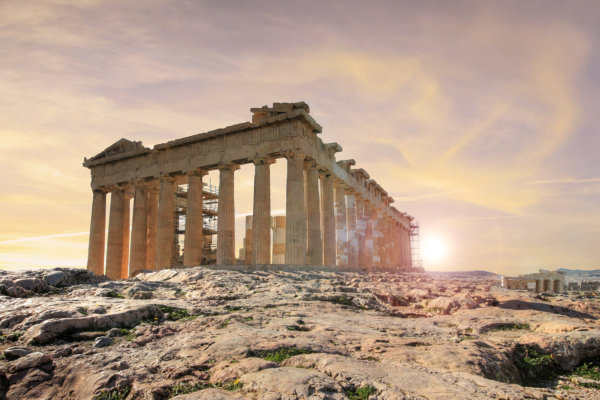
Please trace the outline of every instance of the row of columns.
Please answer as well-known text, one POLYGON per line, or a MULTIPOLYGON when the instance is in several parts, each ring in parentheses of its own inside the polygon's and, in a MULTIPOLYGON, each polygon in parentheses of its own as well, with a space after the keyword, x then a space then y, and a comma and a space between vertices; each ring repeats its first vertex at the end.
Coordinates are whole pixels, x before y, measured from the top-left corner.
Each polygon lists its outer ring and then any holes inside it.
MULTIPOLYGON (((379 209, 357 195, 342 182, 336 182, 331 172, 320 170, 315 162, 306 160, 303 152, 291 151, 284 154, 287 159, 285 238, 284 263, 291 264, 358 266, 368 268, 410 266, 410 237, 407 230, 379 209)), ((94 190, 88 260, 88 269, 97 274, 104 274, 113 279, 128 277, 134 271, 146 269, 160 269, 174 265, 175 251, 175 179, 169 175, 159 178, 158 190, 155 181, 134 182, 134 198, 131 242, 129 238, 130 197, 127 186, 112 187, 107 243, 106 268, 104 272, 104 251, 106 191, 94 190)), ((271 235, 270 166, 275 159, 263 157, 253 160, 255 167, 252 226, 251 237, 247 237, 251 251, 249 262, 255 264, 271 264, 271 235)), ((234 173, 240 166, 232 163, 220 165, 216 262, 220 265, 235 265, 234 173)), ((193 266, 202 264, 203 218, 203 177, 208 171, 199 169, 188 173, 188 185, 186 223, 184 250, 184 265, 193 266)))

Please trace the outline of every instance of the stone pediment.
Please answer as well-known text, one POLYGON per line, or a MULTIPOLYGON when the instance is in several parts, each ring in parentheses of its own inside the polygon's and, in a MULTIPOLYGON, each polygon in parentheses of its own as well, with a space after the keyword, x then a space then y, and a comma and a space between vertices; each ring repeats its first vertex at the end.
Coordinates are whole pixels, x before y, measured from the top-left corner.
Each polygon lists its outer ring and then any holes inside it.
POLYGON ((110 158, 117 155, 124 154, 137 151, 145 149, 141 141, 131 141, 122 137, 121 139, 111 145, 101 152, 89 159, 84 159, 84 162, 91 162, 107 158, 110 158))

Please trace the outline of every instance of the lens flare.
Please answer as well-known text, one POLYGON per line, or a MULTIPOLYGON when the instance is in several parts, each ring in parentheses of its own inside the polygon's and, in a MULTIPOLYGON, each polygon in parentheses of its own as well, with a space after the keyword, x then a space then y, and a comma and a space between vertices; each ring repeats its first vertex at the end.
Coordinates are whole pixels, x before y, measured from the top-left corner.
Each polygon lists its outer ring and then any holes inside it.
POLYGON ((436 235, 431 236, 423 237, 422 242, 421 251, 423 259, 423 263, 425 267, 439 267, 444 261, 446 257, 448 249, 447 243, 443 237, 436 235))

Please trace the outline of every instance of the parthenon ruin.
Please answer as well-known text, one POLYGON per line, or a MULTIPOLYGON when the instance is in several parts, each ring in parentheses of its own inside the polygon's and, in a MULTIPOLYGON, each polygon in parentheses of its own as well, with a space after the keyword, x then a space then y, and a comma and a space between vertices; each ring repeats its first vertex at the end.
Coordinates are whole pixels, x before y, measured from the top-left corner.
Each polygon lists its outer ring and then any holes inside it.
POLYGON ((240 262, 259 265, 281 262, 291 265, 335 266, 373 270, 402 270, 412 267, 411 233, 417 224, 412 217, 392 207, 393 199, 363 168, 354 168, 355 160, 336 160, 335 154, 343 150, 338 143, 325 143, 319 138, 322 128, 311 116, 306 102, 292 103, 274 103, 272 107, 251 108, 252 121, 155 145, 152 149, 126 139, 121 139, 94 157, 84 160, 83 165, 91 170, 93 196, 87 268, 97 274, 104 274, 113 279, 126 278, 142 270, 156 270, 175 266, 181 245, 176 236, 183 234, 182 265, 195 266, 210 262, 210 238, 216 232, 216 265, 235 265, 235 235, 234 186, 235 171, 243 164, 253 163, 255 170, 251 237, 252 251, 240 262), (283 257, 271 257, 271 227, 270 164, 281 158, 287 159, 286 213, 284 221, 275 220, 279 227, 275 233, 281 243, 284 229, 285 251, 283 257), (219 170, 219 190, 208 190, 202 177, 215 168, 219 170), (107 192, 111 194, 107 244, 105 240, 107 192), (216 219, 216 231, 206 224, 207 217, 216 219), (130 227, 130 201, 133 197, 133 217, 130 227), (216 210, 205 205, 211 198, 216 205, 216 210), (183 229, 178 222, 182 213, 185 223, 183 229), (185 203, 181 208, 177 203, 180 199, 185 203))

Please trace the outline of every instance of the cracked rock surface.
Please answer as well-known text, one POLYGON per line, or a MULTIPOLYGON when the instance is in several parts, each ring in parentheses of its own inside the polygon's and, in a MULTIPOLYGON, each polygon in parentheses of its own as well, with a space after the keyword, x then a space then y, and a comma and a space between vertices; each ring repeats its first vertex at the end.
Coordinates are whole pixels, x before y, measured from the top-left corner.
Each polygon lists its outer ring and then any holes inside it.
POLYGON ((433 278, 426 274, 365 273, 321 271, 312 269, 253 271, 239 271, 199 267, 143 273, 129 280, 111 281, 78 269, 59 269, 0 273, 0 399, 280 399, 600 399, 600 389, 591 384, 557 384, 581 363, 600 357, 600 303, 597 299, 575 300, 565 295, 545 296, 499 288, 499 281, 489 276, 433 278))

